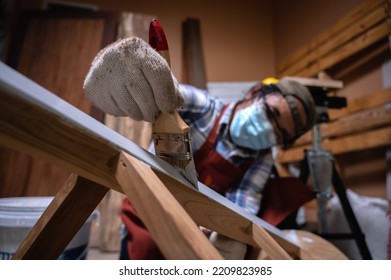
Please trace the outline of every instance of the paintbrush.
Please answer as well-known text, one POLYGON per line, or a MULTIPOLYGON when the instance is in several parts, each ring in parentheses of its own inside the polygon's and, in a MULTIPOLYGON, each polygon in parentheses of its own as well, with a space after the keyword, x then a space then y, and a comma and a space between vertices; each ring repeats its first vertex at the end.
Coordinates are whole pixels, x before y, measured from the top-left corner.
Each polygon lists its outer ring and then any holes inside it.
MULTIPOLYGON (((155 152, 157 156, 177 168, 180 173, 198 190, 198 180, 192 153, 190 130, 188 126, 182 119, 175 109, 173 113, 168 113, 160 112, 158 117, 153 126, 152 138, 154 142, 155 152)), ((170 66, 170 61, 168 45, 166 37, 162 27, 156 19, 153 19, 150 24, 149 35, 149 43, 167 62, 170 66)))

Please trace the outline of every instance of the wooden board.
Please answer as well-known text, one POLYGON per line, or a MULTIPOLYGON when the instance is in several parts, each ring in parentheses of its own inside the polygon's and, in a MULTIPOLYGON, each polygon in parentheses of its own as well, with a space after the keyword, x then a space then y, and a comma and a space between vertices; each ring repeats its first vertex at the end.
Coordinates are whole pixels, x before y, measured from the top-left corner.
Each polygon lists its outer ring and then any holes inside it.
POLYGON ((344 31, 349 30, 350 27, 355 25, 358 21, 362 19, 367 13, 377 9, 382 8, 384 4, 384 0, 370 0, 372 1, 367 1, 336 22, 335 24, 320 34, 315 37, 300 48, 291 55, 277 67, 277 73, 283 73, 288 71, 288 69, 297 63, 304 58, 315 49, 320 46, 326 43, 333 37, 344 31))
POLYGON ((38 260, 57 259, 88 218, 109 189, 96 183, 72 174, 65 183, 29 233, 18 249, 14 254, 13 259, 23 259, 38 260))
MULTIPOLYGON (((384 105, 383 106, 370 109, 361 112, 355 113, 330 123, 321 124, 320 127, 321 135, 323 139, 331 139, 343 136, 349 135, 383 127, 391 125, 391 108, 384 105)), ((312 142, 312 133, 307 133, 299 138, 295 143, 296 146, 307 144, 312 142)))
POLYGON ((126 194, 136 206, 167 258, 200 259, 217 259, 221 258, 196 225, 203 225, 213 230, 253 246, 262 247, 272 258, 287 259, 296 259, 304 256, 301 248, 286 237, 285 233, 253 215, 246 212, 242 208, 200 183, 198 191, 181 176, 178 170, 59 98, 0 62, 0 96, 4 102, 0 102, 0 143, 44 159, 84 176, 89 179, 71 177, 52 202, 17 253, 15 258, 55 258, 106 193, 109 188, 126 194), (47 248, 47 241, 59 243, 51 250, 43 251, 47 248), (162 226, 162 219, 168 224, 162 226))
POLYGON ((118 162, 115 172, 119 184, 136 209, 147 228, 157 243, 164 256, 168 259, 182 259, 186 260, 201 259, 223 259, 217 251, 192 219, 166 187, 155 174, 151 168, 125 153, 121 153, 118 162))
MULTIPOLYGON (((62 98, 86 113, 92 114, 90 104, 84 94, 82 88, 83 81, 93 58, 98 51, 109 42, 113 41, 115 29, 113 15, 109 13, 73 13, 25 12, 20 15, 13 42, 10 47, 7 63, 34 81, 42 85, 62 98)), ((3 163, 0 168, 0 197, 21 196, 54 196, 70 174, 67 170, 2 146, 0 150, 0 159, 3 163)))
MULTIPOLYGON (((324 149, 329 150, 335 155, 379 147, 384 146, 389 146, 391 142, 391 126, 387 126, 387 127, 347 136, 338 138, 334 140, 328 140, 323 142, 322 145, 324 149)), ((301 161, 304 157, 304 150, 313 147, 310 145, 306 145, 298 147, 294 147, 282 153, 278 154, 278 160, 280 164, 284 164, 301 161)))
POLYGON ((364 49, 383 38, 387 37, 391 33, 389 9, 389 3, 384 0, 371 0, 361 5, 332 26, 310 41, 304 46, 294 53, 278 67, 278 76, 295 76, 310 77, 315 75, 319 72, 326 69, 364 49))
POLYGON ((183 55, 183 82, 197 87, 202 89, 206 89, 206 75, 205 70, 203 53, 202 46, 202 41, 200 21, 197 19, 191 18, 187 18, 182 24, 182 35, 183 49, 182 47, 183 55))
POLYGON ((197 223, 207 225, 212 230, 220 232, 233 232, 236 238, 255 245, 250 228, 253 223, 264 228, 289 254, 299 255, 299 248, 284 237, 281 231, 262 220, 246 212, 241 208, 199 182, 199 190, 194 189, 190 183, 180 175, 179 171, 172 166, 141 148, 129 140, 105 126, 0 62, 0 95, 4 101, 0 103, 0 143, 43 159, 67 169, 97 183, 123 193, 121 186, 114 172, 120 153, 125 152, 150 166, 159 177, 182 206, 197 223), (218 213, 223 213, 221 219, 218 213))

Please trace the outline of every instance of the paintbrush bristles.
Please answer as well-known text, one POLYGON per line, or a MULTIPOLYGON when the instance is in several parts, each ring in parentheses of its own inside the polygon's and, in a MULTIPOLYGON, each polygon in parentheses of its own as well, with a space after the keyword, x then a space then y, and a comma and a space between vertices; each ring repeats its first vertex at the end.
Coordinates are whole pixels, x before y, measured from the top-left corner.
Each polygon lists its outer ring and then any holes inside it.
POLYGON ((176 168, 182 176, 187 179, 190 183, 196 187, 198 186, 198 178, 197 173, 193 159, 191 157, 189 158, 183 159, 183 154, 179 154, 175 153, 170 154, 166 152, 162 153, 156 153, 157 156, 176 168))
POLYGON ((196 187, 198 186, 198 181, 197 174, 193 158, 191 145, 191 141, 189 133, 158 133, 154 132, 152 138, 154 142, 155 150, 155 154, 160 158, 172 165, 176 167, 180 172, 190 183, 196 187))
MULTIPOLYGON (((178 167, 179 172, 194 186, 197 188, 198 188, 198 178, 197 173, 194 162, 193 160, 190 160, 185 166, 184 168, 178 167)), ((176 166, 176 162, 172 165, 176 166)))

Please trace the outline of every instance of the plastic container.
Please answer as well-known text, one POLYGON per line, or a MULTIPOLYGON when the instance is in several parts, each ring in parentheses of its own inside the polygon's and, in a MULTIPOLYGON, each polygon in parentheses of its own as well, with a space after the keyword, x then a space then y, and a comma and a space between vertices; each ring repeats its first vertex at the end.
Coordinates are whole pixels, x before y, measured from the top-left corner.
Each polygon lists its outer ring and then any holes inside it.
MULTIPOLYGON (((13 255, 24 239, 53 199, 53 197, 13 197, 9 198, 0 198, 0 260, 11 259, 13 255)), ((60 256, 59 259, 66 259, 70 260, 85 259, 89 248, 89 238, 92 221, 98 216, 98 211, 95 210, 90 216, 85 223, 71 241, 60 256)))

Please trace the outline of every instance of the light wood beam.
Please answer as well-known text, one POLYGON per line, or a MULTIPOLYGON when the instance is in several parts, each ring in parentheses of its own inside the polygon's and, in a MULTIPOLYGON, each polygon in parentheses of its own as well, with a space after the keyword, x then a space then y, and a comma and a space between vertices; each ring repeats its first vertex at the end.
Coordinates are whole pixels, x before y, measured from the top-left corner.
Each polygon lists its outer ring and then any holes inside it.
MULTIPOLYGON (((349 136, 343 137, 338 138, 334 140, 329 140, 322 142, 323 148, 329 150, 335 155, 351 152, 363 150, 372 148, 384 146, 389 146, 391 142, 391 126, 387 126, 387 127, 374 130, 367 132, 360 133, 349 136)), ((304 150, 311 148, 311 145, 304 145, 296 148, 292 148, 284 152, 278 153, 277 159, 280 164, 284 164, 301 161, 304 157, 304 150)))

